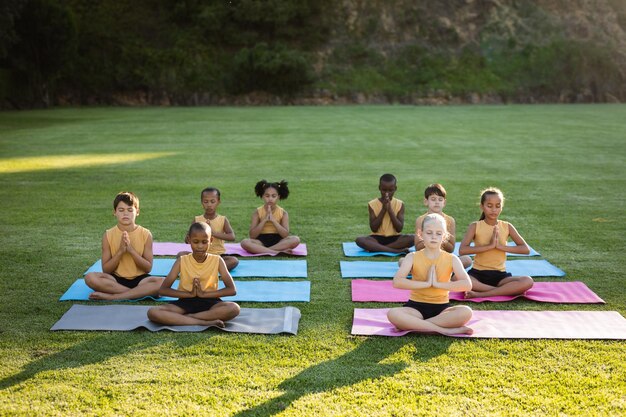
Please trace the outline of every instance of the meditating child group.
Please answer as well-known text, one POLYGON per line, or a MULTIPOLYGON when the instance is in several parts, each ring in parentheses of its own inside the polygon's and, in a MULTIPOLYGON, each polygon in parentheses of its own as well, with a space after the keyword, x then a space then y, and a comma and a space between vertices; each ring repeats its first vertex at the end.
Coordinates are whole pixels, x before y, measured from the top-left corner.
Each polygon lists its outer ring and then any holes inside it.
MULTIPOLYGON (((389 309, 388 320, 399 329, 447 334, 472 333, 465 325, 472 317, 471 308, 464 306, 452 306, 449 302, 449 291, 463 291, 467 297, 522 294, 534 284, 529 276, 511 276, 505 269, 506 253, 527 254, 531 250, 512 224, 498 219, 505 201, 502 192, 494 187, 484 190, 480 198, 481 218, 470 225, 460 245, 460 258, 452 253, 455 246, 455 220, 442 212, 446 203, 446 190, 439 184, 428 185, 424 194, 424 203, 428 211, 416 219, 415 234, 401 234, 404 224, 404 203, 394 197, 398 182, 392 174, 383 174, 379 181, 380 196, 369 202, 369 223, 372 234, 356 238, 356 244, 365 250, 375 252, 407 253, 393 279, 393 287, 411 290, 408 302, 402 307, 389 309), (515 245, 506 245, 509 236, 515 245), (416 252, 409 252, 414 244, 416 252), (475 254, 473 262, 468 254, 475 254)), ((194 218, 185 238, 192 252, 180 252, 166 278, 150 276, 153 260, 151 231, 135 223, 139 212, 139 200, 132 192, 121 192, 114 198, 113 206, 117 224, 105 232, 102 239, 102 272, 91 272, 85 276, 85 283, 94 290, 89 298, 105 300, 133 299, 157 295, 175 297, 179 299, 148 310, 148 319, 166 325, 202 325, 223 327, 225 322, 236 317, 240 311, 238 304, 220 299, 237 293, 230 271, 238 265, 237 257, 225 256, 224 241, 235 241, 235 234, 227 218, 216 213, 220 202, 220 191, 216 188, 206 188, 200 193, 204 214, 194 218), (218 289, 218 279, 223 280, 224 288, 218 289), (171 288, 178 277, 178 289, 171 288)), ((252 213, 248 238, 241 241, 241 247, 251 253, 289 253, 301 242, 298 237, 289 234, 289 215, 278 203, 289 196, 288 184, 284 181, 272 183, 262 180, 255 185, 255 194, 265 202, 252 213)))

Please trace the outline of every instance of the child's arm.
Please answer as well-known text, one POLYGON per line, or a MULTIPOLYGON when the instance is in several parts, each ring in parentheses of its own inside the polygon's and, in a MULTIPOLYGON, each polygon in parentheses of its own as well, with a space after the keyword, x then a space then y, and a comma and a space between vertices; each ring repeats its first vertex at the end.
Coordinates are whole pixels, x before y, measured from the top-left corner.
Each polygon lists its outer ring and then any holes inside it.
POLYGON ((212 232, 212 236, 219 239, 226 241, 234 241, 235 239, 235 234, 227 218, 225 218, 224 221, 223 232, 212 232))
POLYGON ((448 231, 448 235, 446 240, 442 242, 442 249, 443 249, 447 252, 451 253, 454 251, 455 245, 455 239, 456 229, 455 220, 451 218, 449 218, 448 231))
POLYGON ((159 296, 166 296, 178 298, 190 298, 196 296, 195 291, 195 286, 193 291, 189 292, 181 290, 171 288, 174 282, 180 273, 180 259, 176 259, 176 260, 170 271, 167 276, 162 283, 158 293, 159 296))
POLYGON ((372 208, 368 203, 369 222, 371 231, 375 233, 378 231, 382 223, 384 216, 387 211, 387 207, 384 203, 380 211, 377 216, 372 208))
POLYGON ((413 264, 414 252, 410 252, 404 259, 399 269, 395 274, 393 280, 393 287, 396 288, 413 290, 418 289, 422 289, 430 287, 431 283, 427 281, 416 281, 407 279, 407 278, 411 271, 413 264))
POLYGON ((129 238, 127 234, 124 235, 126 239, 126 245, 127 251, 132 257, 137 267, 147 273, 151 271, 153 263, 153 241, 152 236, 150 232, 148 232, 148 236, 143 250, 143 254, 139 254, 131 244, 129 238))
MULTIPOLYGON (((436 275, 434 275, 432 282, 434 288, 444 289, 450 291, 460 292, 469 291, 472 289, 472 283, 470 278, 463 266, 460 260, 457 256, 453 256, 452 261, 453 270, 454 274, 452 280, 449 282, 440 282, 436 280, 436 275)), ((432 273, 435 274, 434 266, 432 269, 432 273)))
POLYGON ((264 224, 269 220, 265 219, 260 219, 257 210, 254 210, 251 220, 251 225, 249 231, 249 237, 253 239, 256 239, 262 231, 264 224))
POLYGON ((276 228, 278 233, 281 237, 281 238, 285 238, 289 236, 289 217, 287 211, 284 210, 283 213, 280 223, 278 222, 270 215, 270 219, 276 228))
POLYGON ((496 248, 505 252, 516 254, 530 254, 530 249, 525 241, 517 231, 512 224, 509 223, 509 235, 513 241, 517 246, 500 245, 498 242, 496 248))
POLYGON ((459 255, 466 255, 480 253, 496 248, 497 239, 498 235, 498 227, 494 227, 494 233, 492 238, 489 244, 484 246, 469 246, 474 239, 476 231, 476 222, 473 223, 471 223, 461 243, 459 250, 459 255))
POLYGON ((389 202, 387 210, 389 214, 390 219, 395 230, 399 233, 402 231, 404 223, 404 212, 405 208, 403 202, 397 214, 392 210, 389 202))
POLYGON ((104 233, 102 240, 102 268, 103 272, 110 274, 114 272, 117 268, 124 252, 125 252, 124 244, 123 239, 120 248, 116 254, 112 255, 106 232, 104 233))
POLYGON ((217 298, 236 295, 236 288, 232 277, 229 272, 223 259, 220 256, 219 261, 219 272, 221 279, 224 283, 225 287, 221 289, 208 291, 204 291, 199 288, 199 284, 198 282, 197 295, 198 297, 207 298, 217 298))

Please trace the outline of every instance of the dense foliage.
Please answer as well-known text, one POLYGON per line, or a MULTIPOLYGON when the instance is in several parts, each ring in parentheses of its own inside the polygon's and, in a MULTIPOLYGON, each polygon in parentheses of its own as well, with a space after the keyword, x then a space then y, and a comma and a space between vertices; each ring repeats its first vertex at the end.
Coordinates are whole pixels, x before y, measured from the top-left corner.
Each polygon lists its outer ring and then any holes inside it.
MULTIPOLYGON (((341 4, 327 0, 101 0, 5 0, 0 15, 0 102, 6 107, 29 107, 68 102, 82 104, 117 103, 124 94, 139 103, 190 104, 212 104, 221 99, 259 92, 292 100, 319 95, 334 98, 361 95, 382 97, 385 101, 412 101, 420 97, 466 97, 477 94, 515 101, 605 101, 608 96, 626 100, 625 74, 620 70, 621 56, 616 55, 619 43, 606 44, 606 34, 592 32, 584 38, 571 37, 563 22, 529 2, 513 2, 500 10, 490 6, 476 6, 481 14, 477 34, 470 38, 463 37, 463 19, 455 8, 429 8, 423 1, 411 4, 397 0, 389 6, 372 2, 358 7, 350 2, 341 4), (378 15, 384 7, 395 7, 390 24, 398 29, 395 37, 386 37, 384 20, 378 15)), ((610 1, 609 11, 617 17, 617 28, 626 21, 626 8, 610 1)))

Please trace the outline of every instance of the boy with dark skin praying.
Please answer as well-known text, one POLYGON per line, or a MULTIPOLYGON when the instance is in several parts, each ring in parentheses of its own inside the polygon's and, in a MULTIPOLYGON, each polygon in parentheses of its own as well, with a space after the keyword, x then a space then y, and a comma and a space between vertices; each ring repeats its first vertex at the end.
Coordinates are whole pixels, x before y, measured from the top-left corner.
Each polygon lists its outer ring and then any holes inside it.
POLYGON ((372 234, 365 236, 361 236, 356 239, 356 244, 363 249, 372 252, 381 252, 404 253, 408 252, 410 247, 414 244, 414 235, 410 234, 401 234, 404 224, 404 203, 400 200, 393 197, 397 188, 397 181, 394 175, 390 174, 385 174, 380 177, 379 184, 380 197, 372 200, 368 203, 369 217, 369 223, 372 234))

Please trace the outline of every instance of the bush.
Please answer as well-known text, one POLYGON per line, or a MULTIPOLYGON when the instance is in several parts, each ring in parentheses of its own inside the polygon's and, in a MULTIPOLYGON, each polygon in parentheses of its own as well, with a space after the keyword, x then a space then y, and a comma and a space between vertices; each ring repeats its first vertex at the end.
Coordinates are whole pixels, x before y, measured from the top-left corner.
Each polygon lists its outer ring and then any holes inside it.
POLYGON ((235 94, 240 94, 255 91, 264 91, 279 95, 293 95, 312 83, 313 79, 309 62, 303 52, 297 50, 289 49, 283 45, 270 46, 265 43, 260 43, 252 48, 243 48, 234 56, 230 87, 230 91, 235 94))

